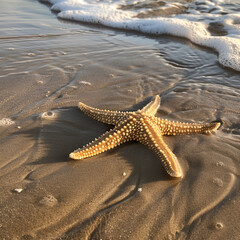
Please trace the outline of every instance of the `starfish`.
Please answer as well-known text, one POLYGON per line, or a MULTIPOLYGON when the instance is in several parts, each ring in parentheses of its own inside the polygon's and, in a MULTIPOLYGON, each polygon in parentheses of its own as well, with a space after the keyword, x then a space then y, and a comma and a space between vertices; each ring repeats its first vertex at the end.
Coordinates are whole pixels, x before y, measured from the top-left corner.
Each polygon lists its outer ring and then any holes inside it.
POLYGON ((182 177, 183 175, 181 167, 176 157, 163 140, 163 135, 182 135, 186 134, 209 133, 219 128, 221 124, 220 122, 203 123, 187 123, 172 121, 156 117, 154 117, 160 105, 160 98, 157 94, 153 100, 140 110, 130 112, 103 110, 90 107, 79 101, 79 108, 89 116, 101 122, 108 124, 115 125, 115 127, 90 143, 85 146, 70 153, 69 157, 76 160, 88 158, 109 150, 123 143, 133 140, 137 141, 145 145, 154 151, 160 158, 165 169, 170 176, 175 177, 182 177))

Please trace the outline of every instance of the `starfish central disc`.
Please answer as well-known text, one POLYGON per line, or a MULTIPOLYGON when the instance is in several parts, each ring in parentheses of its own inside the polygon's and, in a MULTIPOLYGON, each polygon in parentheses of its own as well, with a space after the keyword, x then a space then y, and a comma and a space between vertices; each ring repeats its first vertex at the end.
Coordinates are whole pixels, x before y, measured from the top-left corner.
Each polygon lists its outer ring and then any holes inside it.
POLYGON ((135 140, 145 145, 154 151, 158 155, 162 162, 164 167, 169 175, 173 177, 182 177, 183 173, 177 158, 164 142, 162 136, 167 135, 178 135, 202 133, 209 133, 219 128, 220 124, 219 122, 207 123, 186 123, 170 121, 166 119, 155 117, 155 115, 160 105, 160 98, 157 94, 154 99, 143 108, 137 111, 131 112, 126 112, 103 110, 90 107, 80 102, 79 103, 79 108, 89 116, 101 122, 113 125, 115 125, 115 127, 87 145, 70 153, 69 157, 76 160, 84 159, 101 153, 111 149, 127 141, 135 140))

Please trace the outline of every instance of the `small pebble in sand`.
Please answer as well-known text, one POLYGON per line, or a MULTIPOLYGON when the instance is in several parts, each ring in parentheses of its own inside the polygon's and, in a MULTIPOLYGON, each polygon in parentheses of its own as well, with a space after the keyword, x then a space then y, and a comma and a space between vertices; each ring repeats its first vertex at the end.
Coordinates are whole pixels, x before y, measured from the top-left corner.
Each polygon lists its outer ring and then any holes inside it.
POLYGON ((216 163, 217 166, 222 167, 224 165, 223 162, 220 161, 216 163))
POLYGON ((92 84, 89 82, 85 81, 81 81, 78 83, 91 86, 92 84))
POLYGON ((41 81, 39 81, 36 83, 43 84, 43 81, 39 80, 41 81))
POLYGON ((115 75, 113 74, 109 74, 110 77, 115 77, 115 75))
POLYGON ((20 193, 24 190, 22 188, 18 188, 13 190, 15 191, 13 192, 20 193))
POLYGON ((28 234, 27 235, 23 235, 21 238, 21 240, 34 240, 34 237, 28 234))
POLYGON ((123 176, 126 176, 127 175, 126 172, 123 172, 123 176))
POLYGON ((48 195, 44 197, 38 202, 42 205, 43 205, 47 206, 52 207, 58 203, 58 201, 55 197, 51 195, 48 195))
POLYGON ((26 55, 31 56, 35 56, 35 54, 33 53, 29 53, 26 55))
POLYGON ((213 180, 213 184, 214 183, 220 187, 224 186, 223 185, 223 181, 222 180, 218 178, 214 178, 213 180))
POLYGON ((142 188, 138 188, 138 192, 142 192, 142 188))
POLYGON ((50 93, 50 91, 47 91, 47 94, 44 96, 49 97, 50 93))
POLYGON ((17 126, 18 129, 21 129, 21 126, 17 126))
POLYGON ((11 50, 15 50, 15 48, 7 48, 7 49, 13 51, 11 50))
POLYGON ((215 224, 215 227, 218 231, 219 230, 223 229, 223 224, 219 222, 215 224))

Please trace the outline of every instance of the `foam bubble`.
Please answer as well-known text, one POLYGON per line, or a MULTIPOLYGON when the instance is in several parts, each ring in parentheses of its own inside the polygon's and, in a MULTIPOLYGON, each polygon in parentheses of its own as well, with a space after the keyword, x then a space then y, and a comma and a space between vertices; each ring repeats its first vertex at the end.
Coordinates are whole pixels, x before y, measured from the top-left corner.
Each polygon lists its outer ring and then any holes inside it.
POLYGON ((0 126, 7 126, 15 124, 15 122, 8 118, 4 118, 0 120, 0 126))

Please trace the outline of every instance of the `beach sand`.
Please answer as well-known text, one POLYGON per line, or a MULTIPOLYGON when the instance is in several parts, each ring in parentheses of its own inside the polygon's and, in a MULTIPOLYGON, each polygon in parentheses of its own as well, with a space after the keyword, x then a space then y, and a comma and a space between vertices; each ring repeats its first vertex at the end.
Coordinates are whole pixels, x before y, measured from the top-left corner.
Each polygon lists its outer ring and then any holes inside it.
POLYGON ((48 6, 37 1, 23 0, 5 1, 1 4, 0 41, 1 47, 0 66, 1 70, 0 85, 0 239, 129 239, 133 240, 146 239, 240 239, 240 214, 239 210, 240 198, 239 186, 240 180, 240 138, 239 121, 240 111, 239 100, 240 92, 239 87, 240 73, 220 66, 217 61, 217 54, 211 50, 199 47, 184 39, 167 36, 156 37, 115 30, 92 25, 81 24, 59 20, 50 10, 48 6), (103 154, 87 159, 79 161, 68 159, 69 153, 99 136, 112 127, 96 121, 83 114, 77 107, 78 100, 94 107, 115 110, 136 110, 147 104, 155 94, 161 95, 162 104, 156 116, 173 120, 191 122, 208 122, 219 120, 223 122, 221 128, 211 135, 198 135, 163 137, 165 141, 178 158, 184 173, 183 179, 176 179, 168 176, 156 155, 144 146, 135 142, 125 144, 103 154))

